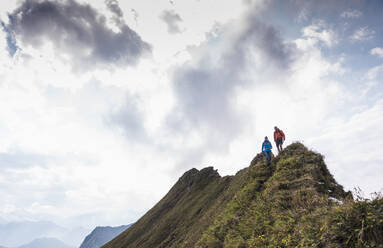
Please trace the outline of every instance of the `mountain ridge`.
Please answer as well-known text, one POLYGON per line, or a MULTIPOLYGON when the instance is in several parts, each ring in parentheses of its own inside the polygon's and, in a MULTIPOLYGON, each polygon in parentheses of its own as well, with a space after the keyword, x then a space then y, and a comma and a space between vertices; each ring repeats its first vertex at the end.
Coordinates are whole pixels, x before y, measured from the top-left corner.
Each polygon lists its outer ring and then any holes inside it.
POLYGON ((234 176, 221 177, 211 166, 200 170, 192 169, 184 173, 164 198, 160 201, 130 228, 105 245, 104 248, 123 248, 135 247, 139 248, 166 247, 234 248, 257 247, 381 247, 375 245, 383 242, 383 235, 375 235, 383 229, 383 201, 381 197, 368 201, 355 201, 350 192, 345 192, 342 186, 337 183, 329 171, 321 154, 308 150, 302 143, 293 143, 272 159, 270 166, 266 165, 263 154, 259 154, 251 161, 250 166, 241 170, 234 176), (350 212, 356 216, 350 219, 350 212), (363 234, 355 235, 355 230, 363 234), (366 228, 367 221, 372 224, 366 228), (373 217, 367 219, 368 214, 373 217))

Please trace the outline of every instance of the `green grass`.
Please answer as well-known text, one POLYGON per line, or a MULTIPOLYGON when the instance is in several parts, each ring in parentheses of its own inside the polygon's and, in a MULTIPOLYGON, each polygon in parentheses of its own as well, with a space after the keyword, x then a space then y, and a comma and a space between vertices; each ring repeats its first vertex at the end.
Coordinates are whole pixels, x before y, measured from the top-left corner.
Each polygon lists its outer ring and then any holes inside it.
POLYGON ((132 226, 127 231, 105 246, 104 247, 176 247, 194 247, 195 243, 199 238, 202 233, 214 219, 219 212, 223 210, 226 204, 239 189, 245 180, 246 172, 244 171, 239 172, 236 177, 221 177, 210 167, 200 171, 193 169, 185 173, 172 188, 166 196, 136 223, 132 226))
POLYGON ((258 154, 253 160, 248 168, 243 169, 234 176, 221 178, 211 167, 200 170, 193 169, 184 174, 163 199, 129 229, 104 247, 109 248, 145 247, 149 248, 160 247, 238 248, 245 247, 383 247, 383 200, 379 195, 373 200, 361 199, 353 200, 351 193, 344 191, 342 186, 338 184, 328 170, 321 155, 311 151, 299 143, 293 143, 271 161, 271 165, 267 166, 262 155, 258 154), (344 203, 340 204, 331 200, 335 198, 344 203))

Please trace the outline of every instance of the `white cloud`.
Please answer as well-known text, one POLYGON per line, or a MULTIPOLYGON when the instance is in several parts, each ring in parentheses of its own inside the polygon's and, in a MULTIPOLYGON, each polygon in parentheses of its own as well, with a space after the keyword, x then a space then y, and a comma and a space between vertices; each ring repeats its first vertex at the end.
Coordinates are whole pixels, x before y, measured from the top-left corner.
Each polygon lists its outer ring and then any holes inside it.
POLYGON ((383 73, 383 63, 382 65, 376 66, 368 70, 368 72, 366 74, 367 79, 371 80, 375 80, 382 71, 383 73))
POLYGON ((383 190, 383 183, 380 178, 383 172, 382 166, 383 160, 381 156, 381 147, 383 146, 382 135, 376 132, 380 128, 383 121, 383 101, 379 100, 370 107, 365 107, 347 118, 341 117, 336 118, 333 122, 328 122, 322 126, 324 130, 323 134, 317 138, 311 140, 310 143, 317 149, 325 153, 327 162, 330 166, 331 171, 342 184, 346 185, 347 189, 351 190, 355 187, 361 187, 363 191, 368 194, 383 190))
POLYGON ((341 13, 341 15, 342 18, 351 18, 355 19, 360 17, 364 14, 361 11, 357 10, 348 10, 341 13))
POLYGON ((372 49, 371 48, 370 54, 372 55, 376 55, 383 58, 383 48, 377 47, 372 49))
MULTIPOLYGON (((184 171, 175 172, 176 164, 184 158, 187 149, 195 149, 203 137, 194 130, 189 135, 174 135, 163 129, 163 123, 174 105, 174 98, 169 79, 169 69, 187 60, 190 56, 173 56, 179 51, 184 51, 186 46, 198 44, 206 39, 206 33, 214 25, 240 15, 244 8, 241 3, 229 1, 216 7, 220 10, 212 12, 206 7, 215 4, 213 0, 201 2, 191 1, 176 8, 189 28, 179 39, 172 39, 158 20, 159 14, 169 7, 167 2, 145 3, 141 1, 121 1, 120 5, 126 16, 133 7, 139 14, 139 25, 129 23, 145 39, 155 43, 155 53, 152 59, 144 59, 134 67, 92 68, 82 73, 73 73, 67 54, 61 52, 49 41, 39 47, 23 46, 13 58, 9 56, 5 32, 0 31, 0 132, 0 160, 7 164, 0 167, 0 197, 6 203, 0 207, 0 217, 9 220, 48 220, 85 226, 126 224, 134 221, 161 198, 184 171), (141 113, 139 123, 147 134, 147 144, 129 138, 120 129, 108 124, 109 115, 121 111, 136 111, 141 113), (195 12, 199 13, 199 20, 195 19, 195 12), (129 101, 129 96, 133 96, 134 102, 129 101)), ((87 1, 99 11, 108 16, 103 1, 87 1)), ((198 158, 202 154, 196 153, 194 157, 198 158)))
POLYGON ((7 38, 7 36, 5 32, 0 27, 0 75, 4 73, 5 72, 7 67, 9 67, 8 63, 10 62, 9 56, 6 38, 7 38))
POLYGON ((332 29, 328 28, 325 22, 324 21, 320 21, 318 22, 313 24, 302 29, 303 36, 315 42, 321 41, 322 42, 329 47, 330 47, 338 43, 337 39, 336 34, 332 29))
POLYGON ((231 174, 248 163, 254 154, 260 151, 260 146, 264 136, 272 136, 273 127, 277 125, 284 130, 288 138, 287 144, 296 141, 306 140, 323 132, 319 124, 327 121, 328 116, 335 115, 349 96, 339 82, 323 79, 334 74, 338 75, 343 73, 342 60, 331 63, 324 58, 317 43, 312 44, 310 40, 303 38, 296 41, 299 51, 301 55, 293 65, 289 73, 285 73, 279 76, 271 74, 265 77, 254 76, 253 80, 263 82, 252 87, 239 90, 235 96, 235 108, 239 111, 247 110, 246 117, 246 122, 250 124, 245 133, 232 142, 227 156, 209 154, 206 161, 216 161, 220 166, 220 171, 226 174, 231 174), (233 168, 234 163, 240 165, 233 168), (334 71, 334 67, 339 68, 334 71))
POLYGON ((8 18, 9 11, 15 9, 18 4, 18 2, 16 1, 0 1, 0 20, 4 22, 6 24, 8 24, 9 19, 8 18))
POLYGON ((361 41, 370 40, 374 38, 376 32, 368 27, 366 26, 364 27, 362 27, 356 30, 355 31, 351 37, 351 39, 357 41, 361 41))

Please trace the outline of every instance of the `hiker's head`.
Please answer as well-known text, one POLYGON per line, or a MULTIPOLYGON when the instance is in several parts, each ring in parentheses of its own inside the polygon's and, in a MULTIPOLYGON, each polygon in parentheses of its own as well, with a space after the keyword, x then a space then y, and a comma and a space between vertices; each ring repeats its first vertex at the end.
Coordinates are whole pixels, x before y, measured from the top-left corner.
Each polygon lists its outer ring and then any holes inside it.
POLYGON ((275 131, 278 131, 278 127, 276 126, 274 127, 275 131))
POLYGON ((265 140, 268 140, 268 138, 269 137, 265 136, 265 140))

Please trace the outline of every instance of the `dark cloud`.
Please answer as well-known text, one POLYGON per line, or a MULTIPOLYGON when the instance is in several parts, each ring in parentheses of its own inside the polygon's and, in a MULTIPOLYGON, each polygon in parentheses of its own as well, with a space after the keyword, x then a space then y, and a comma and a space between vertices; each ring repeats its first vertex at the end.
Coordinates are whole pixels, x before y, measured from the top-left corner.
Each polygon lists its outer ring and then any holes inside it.
POLYGON ((17 38, 22 40, 24 44, 39 48, 47 41, 51 41, 53 44, 58 56, 64 54, 70 57, 75 69, 82 71, 93 66, 102 65, 134 65, 143 54, 150 52, 151 48, 149 44, 143 41, 139 35, 127 26, 123 20, 123 13, 116 0, 107 0, 106 4, 108 8, 114 15, 113 19, 118 30, 113 30, 107 26, 107 18, 99 13, 89 5, 80 4, 73 0, 67 0, 63 1, 53 0, 40 1, 34 0, 25 0, 19 8, 9 15, 10 21, 8 28, 14 33, 17 38))
POLYGON ((247 26, 237 37, 234 41, 228 53, 225 57, 225 62, 229 65, 239 70, 247 65, 253 66, 254 60, 249 56, 249 52, 253 51, 263 56, 264 62, 271 63, 275 67, 284 71, 289 69, 297 54, 297 50, 295 44, 285 42, 282 37, 280 31, 271 25, 263 22, 254 14, 250 14, 246 19, 247 26))
MULTIPOLYGON (((174 94, 177 100, 177 106, 169 118, 169 125, 172 130, 177 130, 181 132, 189 132, 193 130, 199 130, 204 136, 205 142, 201 151, 226 152, 232 140, 239 136, 249 123, 246 122, 246 110, 241 112, 233 108, 236 98, 236 90, 242 89, 263 83, 260 78, 270 70, 281 74, 288 73, 291 65, 297 55, 297 50, 295 46, 284 41, 277 29, 257 19, 256 13, 250 13, 241 24, 242 31, 236 34, 233 39, 233 35, 225 36, 226 31, 231 32, 238 25, 231 25, 224 28, 221 34, 198 47, 192 53, 199 54, 192 61, 175 70, 173 77, 174 94), (259 72, 260 76, 255 78, 248 78, 249 71, 259 72), (216 47, 218 42, 225 42, 224 49, 217 51, 216 47)), ((184 164, 181 166, 190 166, 190 164, 184 164)))
POLYGON ((164 10, 160 16, 161 20, 162 20, 167 24, 168 32, 171 34, 175 34, 180 33, 182 32, 179 26, 179 23, 183 21, 179 14, 175 13, 175 11, 173 10, 164 10))
POLYGON ((232 100, 235 88, 245 86, 252 82, 245 79, 246 70, 253 66, 256 71, 256 61, 249 55, 253 51, 257 53, 262 54, 264 63, 271 67, 275 67, 282 72, 288 70, 291 63, 293 62, 295 54, 295 46, 290 44, 285 44, 280 36, 278 30, 259 21, 252 16, 247 19, 247 28, 242 32, 230 43, 228 48, 219 55, 218 64, 214 62, 213 55, 209 53, 211 49, 207 48, 200 49, 207 51, 196 64, 185 64, 175 72, 173 80, 175 92, 186 118, 190 120, 194 123, 203 122, 207 120, 211 123, 215 123, 214 126, 219 127, 228 122, 227 118, 232 115, 230 100, 232 100))
POLYGON ((106 0, 105 2, 109 10, 114 13, 117 17, 123 17, 123 12, 119 6, 118 1, 116 0, 106 0))

